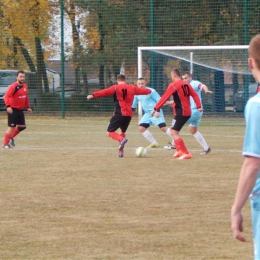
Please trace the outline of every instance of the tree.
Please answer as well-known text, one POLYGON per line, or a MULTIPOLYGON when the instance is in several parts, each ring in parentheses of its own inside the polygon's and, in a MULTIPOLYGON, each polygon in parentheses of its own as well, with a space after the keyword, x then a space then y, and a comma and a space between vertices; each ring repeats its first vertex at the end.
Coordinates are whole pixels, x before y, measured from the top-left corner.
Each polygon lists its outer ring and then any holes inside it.
POLYGON ((36 71, 39 79, 39 84, 44 83, 44 88, 45 92, 49 91, 48 81, 46 73, 44 50, 42 46, 42 41, 47 40, 48 23, 52 9, 47 0, 35 0, 31 1, 25 0, 15 1, 7 0, 3 0, 0 6, 1 20, 5 25, 6 31, 7 33, 5 37, 7 42, 5 46, 9 51, 6 56, 6 68, 12 68, 17 69, 24 66, 24 61, 25 61, 28 68, 32 71, 36 71), (20 58, 23 56, 24 60, 20 58), (12 63, 10 61, 11 57, 12 63))

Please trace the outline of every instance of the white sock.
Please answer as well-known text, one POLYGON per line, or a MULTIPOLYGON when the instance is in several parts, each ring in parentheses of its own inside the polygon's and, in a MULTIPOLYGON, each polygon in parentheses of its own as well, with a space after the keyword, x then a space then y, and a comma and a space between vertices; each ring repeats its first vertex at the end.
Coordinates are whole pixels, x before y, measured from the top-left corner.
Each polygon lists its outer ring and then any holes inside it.
POLYGON ((152 134, 150 134, 152 133, 147 130, 145 130, 142 134, 144 137, 145 138, 151 143, 155 143, 153 144, 157 143, 152 134))
POLYGON ((165 132, 172 140, 172 136, 171 133, 170 128, 167 128, 167 131, 165 132))
POLYGON ((193 135, 198 142, 203 148, 205 151, 209 148, 209 147, 201 133, 198 131, 194 134, 193 135))
POLYGON ((170 128, 167 128, 167 131, 165 132, 171 139, 171 144, 175 145, 174 144, 174 141, 171 134, 170 128))

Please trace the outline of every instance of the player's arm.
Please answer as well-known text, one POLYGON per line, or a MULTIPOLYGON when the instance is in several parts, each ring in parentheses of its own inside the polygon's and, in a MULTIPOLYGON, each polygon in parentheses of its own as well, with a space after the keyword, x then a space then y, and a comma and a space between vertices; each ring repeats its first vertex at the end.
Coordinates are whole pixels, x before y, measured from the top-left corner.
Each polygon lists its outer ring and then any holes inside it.
POLYGON ((32 111, 29 101, 29 92, 28 87, 26 84, 27 93, 25 102, 25 106, 27 109, 27 111, 31 113, 32 111))
POLYGON ((210 90, 209 89, 206 85, 202 84, 202 88, 206 94, 211 94, 214 92, 210 90))
POLYGON ((260 168, 260 158, 252 157, 246 157, 242 166, 239 179, 236 193, 233 205, 232 204, 231 215, 231 226, 234 238, 239 240, 243 242, 247 240, 245 238, 241 233, 243 230, 243 222, 242 209, 247 201, 249 196, 252 191, 257 179, 260 168))
POLYGON ((139 97, 135 96, 132 104, 132 110, 134 111, 136 108, 138 104, 138 98, 139 97))
POLYGON ((5 105, 7 108, 11 106, 10 100, 13 95, 15 88, 13 84, 11 86, 10 84, 4 96, 4 99, 5 105))
POLYGON ((203 110, 200 98, 199 97, 195 90, 189 85, 190 93, 192 97, 193 98, 199 112, 202 112, 203 110))
POLYGON ((164 106, 169 105, 171 105, 175 102, 173 100, 169 100, 165 102, 164 106))
POLYGON ((6 108, 7 113, 12 114, 13 112, 11 105, 11 98, 14 92, 15 88, 13 84, 9 86, 4 96, 4 100, 6 108))
POLYGON ((161 97, 160 99, 156 104, 154 108, 154 110, 159 111, 162 106, 166 103, 169 98, 173 93, 173 85, 171 85, 173 84, 169 85, 165 92, 161 97))
POLYGON ((113 95, 115 91, 115 87, 113 86, 110 87, 105 89, 102 89, 102 90, 92 93, 92 94, 87 96, 88 101, 89 100, 93 98, 97 98, 102 97, 111 96, 113 95))
POLYGON ((139 88, 135 86, 134 89, 134 94, 137 95, 146 95, 151 93, 151 90, 146 88, 139 88))

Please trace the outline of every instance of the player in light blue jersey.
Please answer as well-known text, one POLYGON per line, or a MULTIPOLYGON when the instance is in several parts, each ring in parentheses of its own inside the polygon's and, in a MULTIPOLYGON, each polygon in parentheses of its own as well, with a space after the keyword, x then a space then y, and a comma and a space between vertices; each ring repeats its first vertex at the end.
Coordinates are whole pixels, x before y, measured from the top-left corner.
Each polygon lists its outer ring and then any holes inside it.
MULTIPOLYGON (((231 224, 233 235, 233 237, 243 242, 247 240, 241 233, 243 230, 243 222, 242 209, 250 196, 254 246, 254 260, 260 260, 260 92, 259 92, 246 103, 245 112, 246 129, 244 139, 243 151, 244 161, 240 171, 240 175, 233 205, 231 211, 231 224)), ((254 77, 257 82, 260 82, 260 33, 251 39, 248 51, 249 55, 248 61, 248 65, 251 70, 254 77)))
POLYGON ((151 90, 152 92, 148 95, 136 95, 133 102, 132 107, 134 110, 137 106, 139 101, 140 101, 144 113, 139 123, 139 131, 141 132, 145 139, 147 139, 150 144, 147 148, 158 148, 159 146, 158 142, 155 139, 152 134, 148 129, 152 123, 153 124, 156 125, 172 139, 171 133, 169 128, 167 127, 166 126, 164 115, 162 110, 160 110, 160 116, 158 117, 154 117, 150 115, 150 113, 153 109, 155 105, 160 98, 160 96, 155 89, 146 87, 146 82, 144 78, 139 78, 137 81, 137 87, 142 88, 147 88, 151 90))
MULTIPOLYGON (((201 146, 202 146, 203 150, 204 151, 200 154, 208 154, 211 150, 203 136, 198 130, 198 129, 203 113, 198 111, 195 103, 192 97, 190 99, 192 114, 190 118, 187 122, 188 123, 190 132, 201 146)), ((202 101, 201 94, 202 89, 207 94, 212 94, 213 92, 209 90, 207 86, 203 84, 199 81, 195 80, 192 79, 192 74, 189 72, 184 72, 182 75, 182 79, 190 84, 199 96, 202 101)))

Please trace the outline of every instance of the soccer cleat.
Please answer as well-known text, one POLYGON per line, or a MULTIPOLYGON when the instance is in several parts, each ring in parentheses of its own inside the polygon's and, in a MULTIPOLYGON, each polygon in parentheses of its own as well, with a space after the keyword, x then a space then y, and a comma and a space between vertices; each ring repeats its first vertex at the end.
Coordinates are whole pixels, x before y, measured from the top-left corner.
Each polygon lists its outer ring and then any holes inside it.
POLYGON ((211 152, 211 148, 209 146, 208 149, 203 151, 204 152, 202 152, 199 154, 205 155, 211 152))
POLYGON ((119 150, 118 153, 118 157, 123 157, 124 155, 124 150, 119 150))
POLYGON ((159 144, 157 143, 151 143, 150 145, 145 148, 159 148, 159 144))
POLYGON ((182 151, 176 151, 174 155, 173 156, 174 158, 178 158, 183 155, 182 151))
POLYGON ((170 142, 169 141, 169 145, 165 146, 164 145, 164 149, 171 150, 172 149, 176 149, 175 145, 170 142))
POLYGON ((9 142, 9 144, 11 147, 15 147, 15 143, 13 138, 11 138, 9 142))
MULTIPOLYGON (((127 143, 128 139, 125 138, 121 140, 123 141, 120 142, 119 148, 119 151, 122 151, 124 149, 124 145, 127 143)), ((122 156, 121 155, 121 157, 122 157, 122 156)))
POLYGON ((3 145, 2 148, 5 149, 9 149, 13 148, 9 145, 11 144, 6 144, 8 145, 3 145))
POLYGON ((188 154, 183 154, 177 159, 179 160, 188 159, 192 158, 192 156, 189 152, 188 154))

